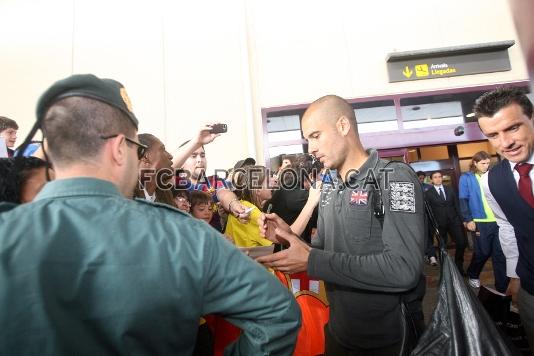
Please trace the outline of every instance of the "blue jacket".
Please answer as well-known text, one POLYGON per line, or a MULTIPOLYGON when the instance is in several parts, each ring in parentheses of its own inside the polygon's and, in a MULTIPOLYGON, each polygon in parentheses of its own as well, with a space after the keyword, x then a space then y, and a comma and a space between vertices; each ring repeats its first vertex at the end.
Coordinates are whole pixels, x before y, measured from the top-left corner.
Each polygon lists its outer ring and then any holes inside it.
POLYGON ((483 219, 487 218, 483 205, 480 186, 475 176, 472 172, 468 172, 461 175, 459 185, 459 192, 460 208, 462 217, 465 222, 471 221, 474 219, 483 219))

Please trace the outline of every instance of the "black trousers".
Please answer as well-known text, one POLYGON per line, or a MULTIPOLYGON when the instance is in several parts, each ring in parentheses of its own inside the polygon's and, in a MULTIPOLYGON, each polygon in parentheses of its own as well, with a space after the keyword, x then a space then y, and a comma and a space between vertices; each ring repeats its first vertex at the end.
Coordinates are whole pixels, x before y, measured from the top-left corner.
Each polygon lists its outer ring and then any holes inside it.
POLYGON ((487 260, 491 257, 493 266, 493 270, 496 290, 502 293, 506 292, 509 283, 509 279, 506 274, 506 260, 501 247, 499 239, 499 228, 496 222, 476 222, 477 229, 480 231, 480 236, 473 239, 474 249, 473 257, 467 271, 470 278, 474 279, 478 279, 481 272, 487 260))
POLYGON ((397 356, 401 349, 401 341, 395 344, 380 348, 374 349, 364 349, 360 348, 354 349, 349 349, 338 343, 336 339, 333 337, 329 331, 328 324, 324 326, 325 334, 325 352, 324 356, 397 356))
POLYGON ((200 325, 198 330, 196 342, 193 354, 193 356, 213 356, 214 350, 214 338, 206 322, 205 324, 200 325))
POLYGON ((436 257, 436 249, 434 245, 434 231, 432 227, 428 224, 429 225, 427 231, 427 238, 425 250, 425 254, 428 258, 432 257, 436 257))
POLYGON ((465 274, 463 266, 465 248, 467 243, 467 240, 461 223, 454 223, 447 226, 439 226, 439 233, 442 239, 442 242, 446 248, 448 238, 448 234, 450 234, 456 245, 455 262, 458 268, 462 274, 465 274))

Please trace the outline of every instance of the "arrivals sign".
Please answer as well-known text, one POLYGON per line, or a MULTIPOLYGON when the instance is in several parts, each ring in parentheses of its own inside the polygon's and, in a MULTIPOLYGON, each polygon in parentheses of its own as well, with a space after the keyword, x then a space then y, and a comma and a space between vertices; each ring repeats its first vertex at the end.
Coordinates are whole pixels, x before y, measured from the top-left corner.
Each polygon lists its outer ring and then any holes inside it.
POLYGON ((484 44, 444 48, 429 50, 406 52, 392 53, 388 55, 387 63, 389 78, 389 82, 396 82, 440 78, 485 73, 511 70, 511 67, 507 48, 514 44, 514 40, 484 44))

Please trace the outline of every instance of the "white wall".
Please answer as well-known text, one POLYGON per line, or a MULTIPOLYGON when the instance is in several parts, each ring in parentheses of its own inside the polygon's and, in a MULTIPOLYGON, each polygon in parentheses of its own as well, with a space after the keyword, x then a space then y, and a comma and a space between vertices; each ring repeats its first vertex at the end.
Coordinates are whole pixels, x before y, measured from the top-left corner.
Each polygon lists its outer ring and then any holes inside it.
POLYGON ((509 50, 512 62, 512 71, 497 73, 399 83, 388 83, 386 64, 386 55, 391 52, 433 48, 517 39, 506 0, 473 0, 423 1, 415 0, 366 2, 345 0, 331 1, 327 3, 320 1, 291 1, 275 0, 267 2, 255 1, 252 14, 258 61, 260 89, 258 93, 264 106, 271 106, 307 102, 327 93, 334 93, 348 98, 426 90, 525 79, 526 74, 519 47, 515 45, 509 50))
POLYGON ((247 118, 252 116, 246 111, 251 102, 246 93, 248 82, 244 81, 245 74, 243 70, 247 65, 246 42, 242 35, 245 31, 244 10, 242 1, 220 2, 216 1, 200 2, 174 2, 168 1, 165 10, 165 62, 167 133, 166 137, 169 148, 176 148, 182 142, 193 135, 203 123, 219 121, 228 124, 228 132, 206 147, 209 168, 230 168, 239 159, 253 154, 253 145, 250 149, 247 145, 247 118))
POLYGON ((386 55, 391 52, 517 39, 506 0, 434 1, 407 0, 366 2, 345 0, 319 1, 245 0, 189 2, 162 0, 151 2, 144 0, 53 0, 0 0, 0 114, 14 118, 21 125, 20 136, 25 135, 34 120, 35 105, 39 95, 54 81, 74 73, 91 73, 120 80, 127 88, 140 123, 140 132, 150 132, 161 138, 171 152, 192 135, 203 122, 220 121, 228 124, 229 132, 207 147, 210 168, 229 167, 240 158, 251 156, 262 159, 263 143, 260 108, 310 102, 324 94, 333 93, 349 98, 494 83, 527 79, 526 72, 518 44, 509 49, 512 71, 497 73, 399 83, 387 83, 386 55))
POLYGON ((16 120, 20 126, 18 143, 20 143, 35 121, 35 110, 38 97, 52 82, 71 74, 72 70, 72 39, 73 17, 72 0, 57 0, 51 8, 49 2, 42 0, 0 0, 0 115, 9 117, 16 120))
POLYGON ((507 1, 503 0, 470 0, 426 1, 414 0, 392 1, 352 1, 348 0, 320 1, 294 1, 272 0, 267 2, 254 1, 251 6, 251 21, 256 42, 257 80, 259 87, 257 94, 262 107, 269 107, 310 102, 326 94, 335 94, 348 98, 352 98, 440 89, 523 80, 528 78, 518 43, 509 49, 512 71, 389 84, 385 57, 392 52, 434 48, 508 40, 517 40, 507 1))

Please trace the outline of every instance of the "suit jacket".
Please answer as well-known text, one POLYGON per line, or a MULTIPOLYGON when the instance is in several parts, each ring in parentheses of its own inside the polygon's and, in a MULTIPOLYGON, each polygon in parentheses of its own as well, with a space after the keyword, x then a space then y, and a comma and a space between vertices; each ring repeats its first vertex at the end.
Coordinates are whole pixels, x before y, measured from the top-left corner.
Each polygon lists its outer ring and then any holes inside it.
POLYGON ((461 224, 459 201, 456 192, 449 186, 443 185, 444 193, 446 198, 444 201, 433 186, 425 192, 425 198, 430 205, 439 226, 443 227, 454 224, 461 224))

